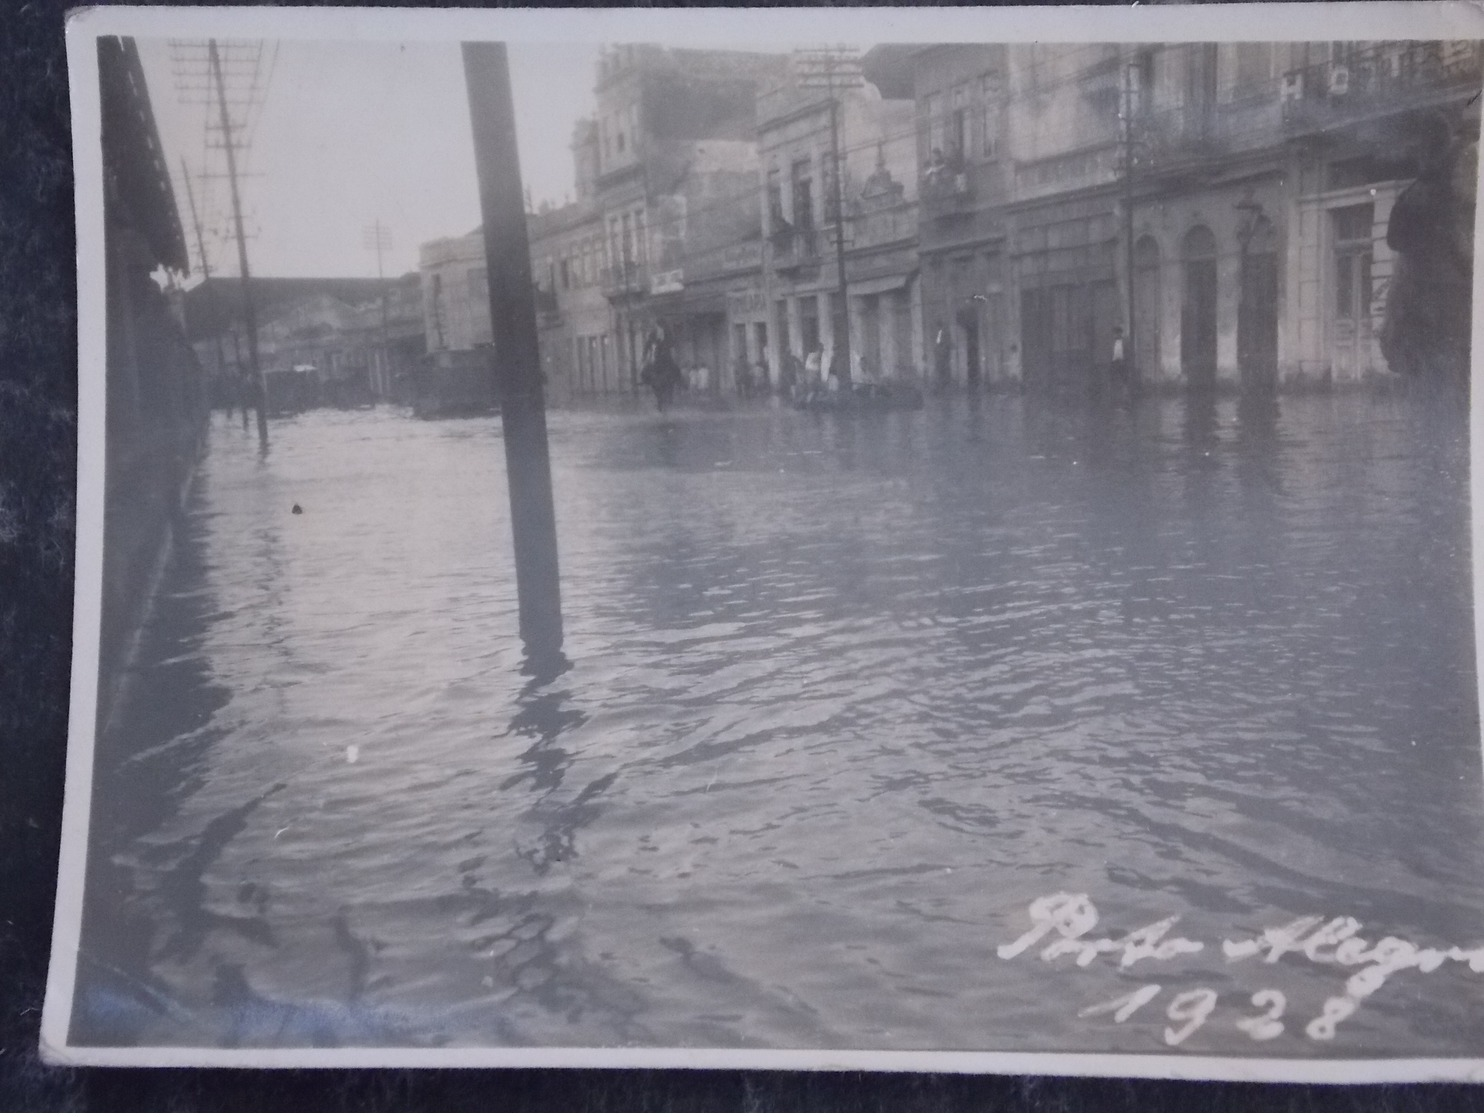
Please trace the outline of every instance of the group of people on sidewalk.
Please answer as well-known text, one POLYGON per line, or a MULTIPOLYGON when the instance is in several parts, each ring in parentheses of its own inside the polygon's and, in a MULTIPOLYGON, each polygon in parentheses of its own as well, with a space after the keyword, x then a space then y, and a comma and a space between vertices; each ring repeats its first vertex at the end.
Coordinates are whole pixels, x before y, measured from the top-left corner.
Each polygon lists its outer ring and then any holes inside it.
MULTIPOLYGON (((741 399, 763 398, 775 393, 787 399, 796 399, 807 393, 838 390, 847 378, 843 376, 843 355, 831 346, 820 343, 813 346, 802 360, 792 351, 785 354, 775 378, 764 355, 751 362, 740 354, 732 370, 732 387, 741 399)), ((673 343, 663 325, 653 328, 647 336, 639 381, 654 392, 661 408, 666 408, 681 389, 704 391, 716 391, 722 386, 712 381, 709 368, 684 371, 676 358, 673 343)), ((879 377, 873 363, 858 350, 851 353, 849 381, 855 383, 877 383, 879 377)))

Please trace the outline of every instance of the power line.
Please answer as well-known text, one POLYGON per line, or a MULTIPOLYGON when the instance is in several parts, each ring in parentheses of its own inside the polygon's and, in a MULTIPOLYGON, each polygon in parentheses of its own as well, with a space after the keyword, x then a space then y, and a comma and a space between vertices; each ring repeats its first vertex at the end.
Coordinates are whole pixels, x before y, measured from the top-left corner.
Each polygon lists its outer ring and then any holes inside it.
MULTIPOLYGON (((269 445, 266 415, 266 388, 259 358, 256 315, 247 248, 247 237, 240 182, 249 173, 239 166, 239 156, 245 163, 250 147, 249 130, 268 93, 263 73, 263 42, 207 40, 171 40, 168 45, 177 96, 182 104, 200 106, 204 109, 203 134, 204 156, 220 150, 225 159, 233 228, 235 235, 250 366, 251 385, 256 397, 259 441, 265 453, 269 445)), ((198 222, 197 229, 203 263, 205 259, 204 239, 198 222)), ((215 176, 203 170, 204 182, 215 176)))
MULTIPOLYGON (((201 188, 201 213, 204 232, 222 248, 235 237, 230 197, 224 209, 215 193, 214 184, 229 179, 228 144, 238 183, 261 176, 250 169, 254 137, 271 84, 277 53, 277 43, 270 49, 260 40, 202 40, 174 39, 167 41, 172 79, 179 105, 199 109, 202 141, 201 168, 195 177, 201 188), (217 69, 213 69, 212 55, 215 43, 217 69), (217 87, 216 76, 219 70, 222 80, 220 91, 217 87)), ((240 203, 248 208, 243 233, 252 240, 250 204, 244 197, 240 203)))

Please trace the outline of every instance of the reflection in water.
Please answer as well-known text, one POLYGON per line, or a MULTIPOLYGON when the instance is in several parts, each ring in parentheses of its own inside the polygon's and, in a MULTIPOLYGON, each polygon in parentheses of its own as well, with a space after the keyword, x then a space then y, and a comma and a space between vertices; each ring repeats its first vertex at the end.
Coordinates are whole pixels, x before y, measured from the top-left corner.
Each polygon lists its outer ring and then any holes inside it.
MULTIPOLYGON (((1243 937, 1317 911, 1361 919, 1370 934, 1473 946, 1479 924, 1479 772, 1467 528, 1467 432, 1456 407, 1360 394, 1286 398, 930 399, 922 412, 850 418, 765 408, 730 413, 556 413, 551 422, 569 659, 521 658, 495 422, 417 423, 387 412, 308 415, 278 424, 269 459, 233 425, 219 425, 121 717, 100 743, 75 1043, 665 1045, 1163 1049, 1159 1030, 1077 1019, 1077 1009, 1134 989, 1107 967, 1009 966, 993 950, 1023 932, 1026 903, 1056 890, 1087 892, 1119 933, 1175 912, 1191 938, 1243 937)), ((1472 985, 1416 975, 1373 996, 1323 1052, 1468 1053, 1484 1026, 1484 999, 1472 985)), ((1247 1000, 1258 978, 1186 960, 1152 979, 1247 1000)), ((1317 965, 1273 972, 1297 1012, 1316 1011, 1341 980, 1317 965)), ((1215 1016, 1183 1049, 1247 1052, 1215 1016)), ((1314 1054, 1297 1025, 1263 1047, 1262 1054, 1314 1054)))

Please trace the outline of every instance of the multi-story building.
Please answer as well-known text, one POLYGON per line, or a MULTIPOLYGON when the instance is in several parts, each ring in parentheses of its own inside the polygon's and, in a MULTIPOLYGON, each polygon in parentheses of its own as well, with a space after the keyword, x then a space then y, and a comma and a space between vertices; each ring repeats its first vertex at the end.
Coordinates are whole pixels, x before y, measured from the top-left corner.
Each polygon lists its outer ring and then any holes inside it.
POLYGON ((738 360, 748 360, 756 309, 748 295, 759 288, 761 224, 757 204, 757 146, 751 140, 706 140, 685 144, 686 160, 676 173, 650 194, 649 265, 648 295, 641 302, 628 301, 628 321, 635 324, 634 309, 667 328, 681 367, 692 371, 692 383, 712 389, 730 390, 738 360))
POLYGON ((1385 241, 1391 206, 1419 170, 1416 140, 1427 117, 1442 118, 1455 136, 1478 137, 1477 101, 1481 80, 1479 43, 1426 42, 1188 44, 1131 49, 1124 60, 1132 129, 1132 326, 1137 363, 1144 378, 1200 384, 1357 380, 1387 371, 1378 339, 1395 260, 1385 241))
POLYGON ((616 46, 600 58, 597 84, 596 143, 591 157, 594 206, 603 216, 606 254, 603 289, 613 311, 616 360, 624 384, 636 384, 648 330, 663 320, 676 336, 681 360, 718 372, 729 367, 727 286, 735 280, 724 272, 686 281, 685 262, 691 256, 707 260, 728 246, 756 238, 756 97, 761 85, 779 73, 784 59, 773 54, 677 49, 642 44, 616 46))
POLYGON ((843 351, 842 330, 848 327, 853 360, 872 376, 916 376, 922 351, 921 298, 918 280, 917 144, 911 98, 889 98, 857 72, 841 76, 841 87, 818 83, 816 59, 803 58, 800 66, 759 95, 758 136, 763 169, 762 208, 766 224, 763 281, 757 308, 771 318, 773 345, 767 349, 774 370, 789 356, 801 361, 816 349, 834 355, 843 351), (836 242, 844 236, 845 293, 842 300, 836 242), (843 213, 836 212, 837 193, 843 213))
POLYGON ((1196 385, 1355 380, 1387 370, 1377 341, 1394 262, 1385 242, 1390 206, 1418 171, 1415 138, 1425 117, 1443 118, 1456 137, 1475 140, 1481 68, 1478 43, 1041 44, 928 47, 912 55, 923 167, 921 240, 925 316, 932 336, 948 326, 954 378, 1018 376, 1030 387, 1081 378, 1108 364, 1115 327, 1126 329, 1142 380, 1196 385))
POLYGON ((1118 289, 1121 51, 1117 45, 1023 44, 1006 48, 1009 79, 1004 123, 1005 151, 1009 161, 1007 216, 1013 293, 1008 310, 1019 345, 1017 367, 1026 383, 1041 384, 1082 376, 1107 362, 1114 329, 1123 325, 1118 289))
POLYGON ((588 198, 556 208, 547 208, 527 217, 542 359, 549 392, 555 400, 574 394, 599 394, 619 390, 619 383, 611 336, 611 314, 602 290, 603 231, 601 218, 588 198))
POLYGON ((1006 208, 1011 164, 1005 141, 1006 107, 1011 76, 1005 46, 956 44, 921 47, 907 56, 916 100, 918 177, 920 185, 919 249, 922 272, 922 319, 927 333, 923 359, 934 366, 945 361, 950 378, 961 384, 1019 376, 1012 307, 1007 306, 1007 286, 1012 278, 1006 250, 1006 208))
MULTIPOLYGON (((572 146, 577 186, 575 202, 527 215, 544 366, 551 398, 636 388, 648 333, 661 322, 668 328, 683 366, 710 369, 712 385, 722 385, 737 356, 732 339, 745 333, 758 353, 755 332, 733 333, 737 324, 767 326, 752 290, 761 271, 755 107, 759 85, 784 65, 780 56, 631 45, 612 48, 600 58, 596 83, 597 115, 576 125, 572 146)), ((421 249, 424 314, 429 351, 455 353, 485 346, 491 341, 483 234, 477 230, 465 236, 428 242, 421 249)))

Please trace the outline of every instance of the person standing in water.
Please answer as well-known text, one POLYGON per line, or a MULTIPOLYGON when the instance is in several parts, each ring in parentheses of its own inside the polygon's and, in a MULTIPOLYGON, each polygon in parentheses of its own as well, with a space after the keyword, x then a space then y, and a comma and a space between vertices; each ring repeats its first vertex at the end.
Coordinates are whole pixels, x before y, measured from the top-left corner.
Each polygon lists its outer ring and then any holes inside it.
POLYGON ((680 371, 667 336, 662 326, 655 326, 646 341, 644 366, 641 378, 654 392, 659 410, 664 412, 672 401, 681 379, 680 371))
POLYGON ((1114 327, 1109 370, 1109 384, 1116 391, 1127 391, 1130 387, 1125 335, 1122 327, 1114 327))
POLYGON ((944 321, 940 317, 937 321, 934 332, 933 347, 936 386, 940 390, 946 389, 950 383, 952 344, 950 332, 944 321))

